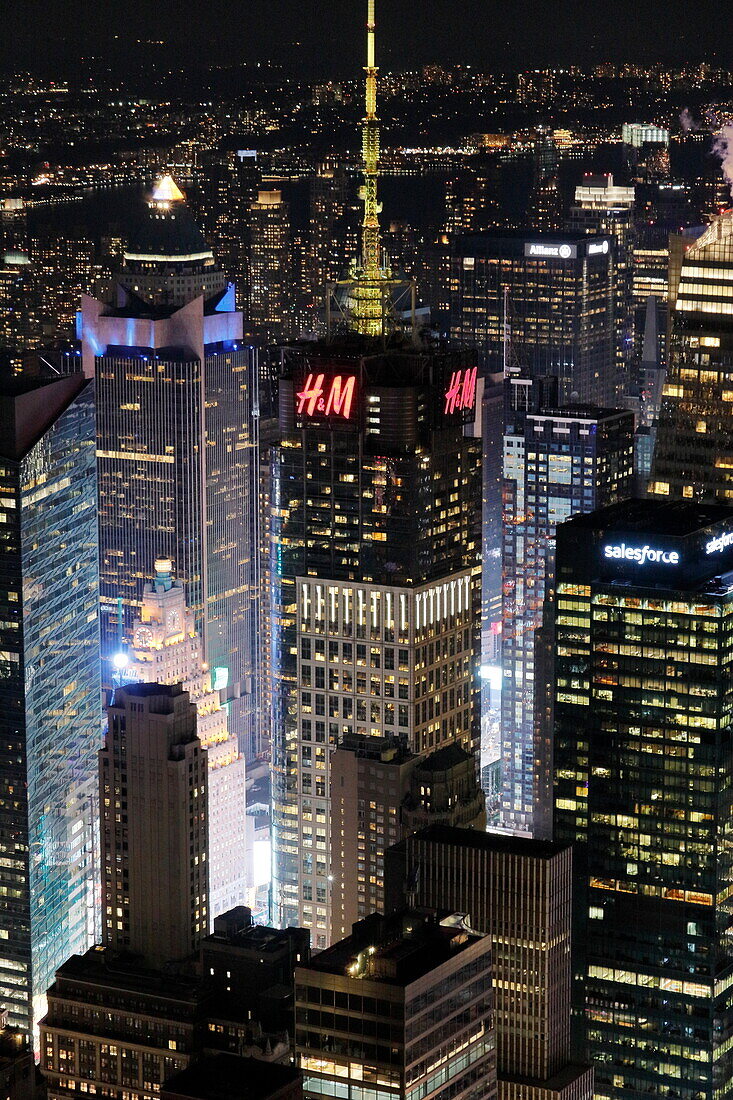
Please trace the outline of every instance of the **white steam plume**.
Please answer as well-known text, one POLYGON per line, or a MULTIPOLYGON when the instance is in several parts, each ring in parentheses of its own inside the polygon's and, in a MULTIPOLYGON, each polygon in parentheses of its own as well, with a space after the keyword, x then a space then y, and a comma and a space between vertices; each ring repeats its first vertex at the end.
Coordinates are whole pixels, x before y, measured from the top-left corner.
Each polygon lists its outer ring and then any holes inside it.
POLYGON ((697 131, 700 125, 698 121, 697 122, 689 109, 685 107, 679 115, 679 121, 683 132, 697 131))
POLYGON ((712 152, 720 158, 722 171, 733 195, 733 121, 729 120, 722 124, 712 146, 712 152))

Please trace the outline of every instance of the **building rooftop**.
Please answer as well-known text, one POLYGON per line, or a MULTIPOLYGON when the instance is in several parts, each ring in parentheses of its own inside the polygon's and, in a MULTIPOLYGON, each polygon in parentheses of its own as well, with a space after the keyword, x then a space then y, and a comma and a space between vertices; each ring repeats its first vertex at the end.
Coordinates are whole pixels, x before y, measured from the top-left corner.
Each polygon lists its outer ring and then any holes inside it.
POLYGON ((182 200, 183 196, 171 178, 168 184, 165 177, 158 182, 149 202, 141 210, 137 223, 130 232, 124 252, 125 259, 156 261, 172 260, 181 262, 207 259, 213 261, 213 254, 191 212, 182 200))
POLYGON ((145 697, 160 696, 167 696, 172 697, 184 694, 183 684, 165 684, 145 682, 140 681, 127 683, 122 687, 117 689, 115 696, 118 697, 128 696, 141 698, 145 697))
POLYGON ((447 771, 472 759, 472 754, 468 753, 460 744, 455 741, 438 749, 421 760, 417 766, 420 772, 438 772, 447 771))
POLYGON ((548 406, 527 414, 529 419, 540 419, 547 418, 598 421, 613 418, 632 418, 634 414, 627 410, 616 408, 608 408, 579 403, 560 406, 548 406))
POLYGON ((612 504, 590 513, 577 514, 566 521, 562 526, 568 528, 607 532, 616 531, 626 533, 637 531, 645 535, 654 535, 678 537, 693 535, 712 525, 733 519, 733 509, 725 505, 696 503, 692 501, 678 500, 670 501, 650 498, 646 499, 633 499, 612 504))
MULTIPOLYGON (((181 969, 169 972, 147 968, 139 956, 116 952, 109 948, 95 946, 82 955, 73 955, 56 971, 56 980, 50 991, 56 991, 63 984, 63 996, 68 997, 70 984, 77 983, 81 986, 93 986, 102 991, 104 998, 114 999, 116 993, 122 991, 156 999, 162 998, 167 1001, 198 1002, 201 996, 201 983, 192 970, 195 960, 191 959, 191 970, 181 969)), ((90 994, 80 992, 80 998, 86 1000, 90 994)))
POLYGON ((462 914, 429 914, 415 910, 405 910, 386 916, 375 913, 354 925, 351 935, 316 955, 304 969, 403 987, 411 984, 483 939, 483 935, 465 926, 462 914))
POLYGON ((460 847, 468 847, 480 850, 543 859, 550 859, 565 851, 570 846, 549 841, 495 833, 487 833, 476 830, 438 824, 434 824, 420 830, 411 837, 401 841, 391 847, 390 851, 405 851, 411 840, 416 839, 460 847))
POLYGON ((300 1071, 295 1067, 223 1053, 206 1057, 171 1077, 162 1088, 162 1095, 190 1098, 194 1100, 263 1100, 295 1085, 301 1079, 300 1071))
POLYGON ((45 433, 90 382, 82 374, 66 375, 51 379, 25 375, 14 376, 2 371, 0 378, 0 457, 19 462, 45 433))
POLYGON ((202 941, 204 946, 219 944, 248 949, 259 954, 274 954, 280 952, 293 936, 304 937, 308 935, 307 930, 294 928, 278 929, 253 923, 250 908, 243 906, 239 906, 216 917, 214 921, 214 931, 202 941))

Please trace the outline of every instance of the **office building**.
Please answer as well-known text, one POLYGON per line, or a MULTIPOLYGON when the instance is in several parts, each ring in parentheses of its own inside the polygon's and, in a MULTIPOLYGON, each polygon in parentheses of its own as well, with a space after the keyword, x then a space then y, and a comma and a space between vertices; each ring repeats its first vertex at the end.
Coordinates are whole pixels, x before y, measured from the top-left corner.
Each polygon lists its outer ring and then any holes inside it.
MULTIPOLYGON (((68 959, 58 970, 48 997, 48 1014, 41 1024, 41 1067, 50 1100, 82 1094, 103 1095, 115 1100, 147 1100, 163 1094, 179 1073, 195 1067, 198 1082, 204 1067, 219 1055, 238 1056, 240 1078, 283 1083, 282 1066, 292 1075, 292 1038, 294 1034, 294 967, 309 960, 308 933, 305 929, 278 930, 253 925, 249 911, 240 907, 216 919, 214 933, 202 941, 200 951, 184 962, 152 970, 141 957, 100 946, 68 959)), ((178 1080, 177 1089, 182 1096, 192 1083, 178 1080)), ((232 1076, 227 1073, 226 1087, 231 1088, 232 1076)), ((215 1090, 218 1082, 214 1076, 210 1087, 215 1090)))
POLYGON ((572 232, 613 237, 615 242, 614 257, 616 296, 614 311, 615 315, 616 364, 623 396, 634 389, 637 379, 632 376, 632 361, 634 328, 633 303, 634 250, 636 234, 634 220, 635 188, 615 184, 612 174, 597 176, 586 174, 581 185, 577 186, 567 222, 567 228, 572 232))
POLYGON ((640 148, 646 144, 653 144, 668 145, 670 136, 669 131, 652 123, 623 123, 621 136, 622 142, 635 148, 640 148))
POLYGON ((313 311, 314 320, 324 314, 326 287, 343 276, 347 258, 346 245, 351 212, 349 206, 349 183, 345 168, 336 162, 327 161, 319 165, 310 185, 308 276, 309 304, 313 311))
POLYGON ((555 825, 557 842, 575 844, 575 1013, 584 1027, 587 1052, 596 1067, 596 1098, 676 1095, 682 1100, 728 1096, 733 1085, 728 1037, 733 1027, 729 906, 733 875, 727 854, 733 760, 733 733, 730 708, 733 631, 733 513, 726 506, 664 500, 636 500, 572 518, 557 530, 557 581, 554 599, 555 825))
POLYGON ((445 1087, 453 1097, 493 1100, 497 1095, 490 938, 469 930, 458 913, 445 918, 404 910, 387 918, 376 914, 354 926, 351 935, 317 955, 308 966, 296 969, 296 1056, 302 1072, 304 1095, 308 1098, 359 1095, 355 1090, 375 1091, 387 1100, 427 1095, 445 1087))
POLYGON ((196 708, 182 686, 140 683, 118 688, 108 712, 108 732, 99 760, 102 867, 103 943, 109 947, 141 956, 148 966, 159 967, 169 961, 189 957, 208 930, 207 789, 206 753, 196 735, 196 708))
POLYGON ((36 274, 27 252, 16 249, 8 249, 2 255, 0 262, 0 347, 7 350, 10 355, 19 357, 27 349, 40 346, 43 338, 39 297, 36 274))
POLYGON ((499 1097, 503 1100, 590 1100, 593 1095, 592 1069, 573 1063, 570 1031, 571 1010, 572 851, 568 845, 434 825, 411 836, 386 852, 385 881, 387 913, 398 910, 407 902, 420 910, 446 906, 467 913, 470 925, 492 941, 492 981, 494 989, 499 1097))
POLYGON ((615 359, 615 304, 616 296, 615 245, 613 238, 564 233, 528 235, 525 231, 492 230, 482 233, 462 235, 455 239, 451 261, 451 335, 457 342, 478 348, 482 364, 490 374, 507 370, 507 347, 511 345, 511 358, 527 377, 554 376, 559 379, 559 401, 564 404, 571 399, 615 407, 620 388, 615 359))
POLYGON ((255 201, 250 204, 249 213, 250 238, 249 242, 250 274, 248 324, 250 330, 267 342, 277 341, 290 336, 292 328, 292 308, 291 293, 293 289, 291 264, 289 207, 280 190, 260 190, 255 201))
POLYGON ((172 560, 203 641, 203 655, 229 702, 229 730, 238 737, 241 750, 248 754, 256 737, 254 652, 256 628, 253 604, 253 524, 257 461, 251 431, 253 352, 242 345, 242 316, 234 307, 233 291, 185 205, 182 194, 169 176, 157 184, 128 243, 112 303, 84 297, 81 314, 82 357, 85 374, 96 379, 103 672, 107 686, 111 681, 111 660, 131 638, 133 622, 140 617, 144 588, 159 557, 172 560))
POLYGON ((249 300, 249 213, 251 205, 256 199, 261 180, 261 170, 256 149, 217 149, 203 154, 199 167, 198 178, 199 189, 198 208, 203 232, 222 268, 235 283, 236 308, 246 313, 249 300))
POLYGON ((91 294, 101 273, 94 242, 82 228, 64 230, 60 227, 32 235, 30 241, 30 257, 35 277, 38 297, 38 307, 44 338, 51 340, 68 340, 74 337, 76 313, 83 295, 91 294))
POLYGON ((96 756, 101 743, 102 715, 99 688, 99 640, 94 397, 92 387, 81 374, 51 379, 3 376, 0 382, 0 532, 4 550, 0 566, 0 771, 2 791, 0 810, 0 1000, 7 1011, 7 1022, 28 1031, 43 1012, 45 992, 60 961, 94 942, 98 884, 96 756))
MULTIPOLYGON (((535 632, 542 624, 543 603, 552 581, 555 528, 571 515, 631 497, 634 484, 634 417, 628 412, 570 405, 564 408, 540 407, 537 412, 512 412, 504 434, 503 619, 501 642, 503 681, 501 707, 503 791, 502 824, 513 831, 534 832, 535 789, 536 771, 550 768, 535 739, 535 632)), ((521 378, 513 382, 525 400, 528 389, 521 378)), ((536 807, 542 814, 548 807, 536 807)))
POLYGON ((331 756, 330 766, 332 801, 331 828, 331 879, 332 935, 344 935, 353 924, 373 912, 384 912, 384 862, 387 846, 433 822, 483 830, 486 822, 484 796, 478 782, 474 755, 454 742, 425 756, 410 752, 405 745, 394 738, 362 737, 343 738, 331 756))
POLYGON ((733 500, 733 454, 730 429, 733 392, 730 376, 733 351, 733 302, 728 294, 733 273, 733 211, 726 211, 713 221, 706 231, 680 251, 679 276, 671 264, 671 330, 667 369, 649 492, 662 499, 716 500, 722 502, 733 500))
POLYGON ((480 413, 480 432, 483 446, 482 521, 482 593, 481 648, 482 674, 486 678, 487 696, 483 710, 496 703, 490 692, 489 678, 500 666, 501 625, 502 621, 502 582, 503 446, 505 390, 503 371, 483 378, 480 413))
POLYGON ((120 675, 125 682, 181 684, 197 708, 197 737, 207 752, 208 776, 208 840, 209 918, 211 922, 217 915, 246 902, 246 867, 245 762, 235 738, 228 730, 226 709, 222 706, 210 671, 204 662, 200 635, 195 630, 193 613, 186 605, 184 588, 181 582, 173 579, 171 561, 159 558, 155 563, 154 581, 145 585, 140 618, 133 623, 131 650, 120 675))
POLYGON ((308 929, 291 927, 280 931, 254 922, 251 910, 243 905, 215 918, 213 932, 202 941, 200 952, 201 970, 205 987, 218 1005, 227 1003, 235 992, 240 1002, 246 1003, 250 1023, 254 1021, 265 1035, 286 1033, 292 1037, 294 1030, 294 997, 293 976, 296 966, 307 964, 310 958, 310 937, 308 929))
POLYGON ((287 356, 280 384, 281 442, 274 450, 272 538, 273 726, 273 924, 311 926, 316 948, 325 948, 331 935, 331 837, 330 766, 333 747, 349 736, 403 739, 412 753, 426 754, 454 741, 473 751, 478 741, 478 636, 480 597, 480 442, 463 432, 475 404, 476 367, 469 353, 436 351, 395 342, 387 346, 353 338, 338 344, 304 346, 287 356))
POLYGON ((54 983, 48 992, 48 1012, 41 1024, 41 1066, 48 1100, 67 1100, 70 1095, 106 1095, 112 1100, 148 1100, 157 1095, 167 1079, 188 1066, 199 1048, 202 1010, 199 982, 191 976, 170 974, 134 967, 129 959, 121 958, 107 948, 97 946, 82 956, 73 955, 58 969, 54 983))

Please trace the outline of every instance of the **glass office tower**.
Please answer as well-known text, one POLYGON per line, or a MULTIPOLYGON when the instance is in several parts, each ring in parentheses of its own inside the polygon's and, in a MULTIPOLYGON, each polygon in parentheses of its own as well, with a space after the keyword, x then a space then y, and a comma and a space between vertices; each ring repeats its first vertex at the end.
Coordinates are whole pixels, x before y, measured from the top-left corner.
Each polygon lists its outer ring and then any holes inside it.
POLYGON ((235 309, 234 288, 221 270, 169 176, 158 183, 127 246, 113 301, 103 302, 86 296, 81 303, 81 340, 85 375, 96 378, 102 650, 104 681, 110 684, 110 659, 130 642, 133 621, 140 616, 144 588, 158 558, 170 558, 185 589, 217 688, 226 689, 231 729, 238 737, 241 750, 251 756, 257 741, 254 584, 255 494, 257 459, 252 430, 253 350, 242 343, 242 314, 235 309))
POLYGON ((476 347, 487 372, 519 370, 529 378, 552 376, 559 378, 559 402, 578 400, 615 408, 621 382, 616 364, 615 302, 616 292, 615 241, 609 237, 566 233, 529 235, 521 231, 496 230, 458 236, 451 259, 451 336, 462 343, 476 347))
POLYGON ((672 307, 668 373, 664 388, 649 493, 661 498, 733 501, 733 218, 733 211, 729 210, 718 216, 698 239, 679 238, 677 263, 671 267, 670 300, 672 307))
POLYGON ((99 686, 99 643, 94 386, 79 374, 51 380, 4 378, 0 382, 0 536, 4 551, 0 559, 0 951, 0 997, 10 1023, 28 1030, 45 1012, 45 993, 58 966, 72 953, 85 951, 95 940, 98 903, 96 811, 97 752, 101 744, 102 713, 99 686))
POLYGON ((464 423, 474 413, 476 369, 469 353, 436 351, 399 343, 385 349, 382 343, 352 338, 341 344, 304 346, 286 357, 280 388, 280 443, 274 450, 272 505, 273 765, 273 924, 311 926, 315 948, 326 947, 331 933, 330 760, 332 747, 351 737, 391 738, 422 755, 455 741, 472 750, 478 743, 478 683, 480 592, 480 441, 464 434, 464 423))
POLYGON ((733 1089, 733 953, 731 910, 733 891, 733 511, 723 506, 646 500, 621 503, 569 520, 557 530, 557 583, 554 601, 555 813, 556 840, 575 843, 575 1008, 596 1073, 596 1096, 602 1100, 635 1100, 642 1095, 673 1096, 683 1100, 722 1100, 733 1089))
POLYGON ((550 765, 535 738, 535 633, 542 623, 543 602, 552 582, 556 526, 572 515, 631 497, 633 484, 633 415, 628 412, 570 405, 563 408, 539 407, 536 412, 513 411, 504 436, 504 475, 502 557, 503 576, 502 686, 501 713, 503 793, 502 824, 511 830, 550 837, 551 807, 536 804, 536 774, 550 765))

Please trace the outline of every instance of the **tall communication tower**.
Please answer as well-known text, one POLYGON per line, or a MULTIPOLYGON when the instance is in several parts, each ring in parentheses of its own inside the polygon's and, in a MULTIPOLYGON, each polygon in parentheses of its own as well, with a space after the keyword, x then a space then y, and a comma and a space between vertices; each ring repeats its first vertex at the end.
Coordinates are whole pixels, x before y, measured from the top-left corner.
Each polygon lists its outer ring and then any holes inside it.
MULTIPOLYGON (((349 279, 345 281, 347 314, 351 328, 362 335, 379 337, 385 334, 389 325, 388 320, 395 312, 393 299, 400 289, 404 295, 406 285, 404 280, 394 279, 381 244, 379 217, 381 205, 377 198, 379 167, 380 138, 377 114, 377 67, 375 63, 375 0, 367 0, 367 56, 365 88, 365 114, 362 127, 363 182, 359 194, 364 206, 361 239, 361 254, 353 263, 349 279)), ((412 287, 412 307, 414 313, 414 287, 412 287)))

